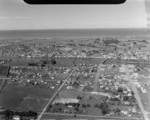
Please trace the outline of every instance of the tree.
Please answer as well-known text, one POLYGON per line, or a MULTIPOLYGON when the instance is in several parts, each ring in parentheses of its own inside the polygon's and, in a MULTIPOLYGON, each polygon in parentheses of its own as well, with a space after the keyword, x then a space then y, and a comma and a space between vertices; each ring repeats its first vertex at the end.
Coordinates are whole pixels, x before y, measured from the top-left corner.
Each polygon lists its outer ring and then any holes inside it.
POLYGON ((57 109, 61 112, 62 110, 62 108, 57 109))
POLYGON ((77 107, 75 107, 74 110, 79 111, 79 108, 77 107))
POLYGON ((87 104, 87 107, 90 107, 90 104, 87 104))
POLYGON ((74 66, 76 66, 76 62, 74 60, 73 62, 74 66))
POLYGON ((24 111, 20 112, 16 111, 12 111, 8 109, 9 110, 5 110, 4 113, 3 111, 4 117, 6 120, 11 120, 14 115, 19 115, 17 116, 24 117, 22 116, 26 117, 24 116, 28 117, 32 117, 36 119, 37 117, 37 113, 31 110, 27 112, 22 112, 24 111))
POLYGON ((56 64, 56 60, 54 59, 52 59, 51 62, 52 65, 55 65, 56 64))
POLYGON ((83 98, 80 96, 81 95, 77 96, 77 99, 81 100, 83 98))
POLYGON ((78 115, 74 114, 74 118, 75 117, 78 115))
POLYGON ((135 45, 137 45, 137 43, 135 42, 132 43, 135 45))
POLYGON ((90 95, 89 100, 92 100, 93 97, 91 96, 90 95))
POLYGON ((37 113, 31 110, 28 112, 28 115, 33 117, 37 117, 37 113))
POLYGON ((129 101, 129 97, 128 96, 124 96, 123 100, 125 101, 129 101))
POLYGON ((52 107, 52 105, 49 105, 46 111, 48 112, 48 110, 49 112, 52 107))
POLYGON ((80 103, 77 103, 76 107, 79 107, 80 105, 80 103))
POLYGON ((12 111, 8 109, 9 110, 5 110, 4 113, 4 118, 7 120, 8 120, 12 119, 13 115, 13 112, 12 111))
POLYGON ((135 92, 131 91, 131 94, 134 95, 134 93, 135 92))
POLYGON ((115 111, 115 113, 120 113, 122 111, 118 108, 116 108, 115 111))
POLYGON ((114 95, 118 95, 118 92, 115 90, 113 90, 112 93, 114 95))
POLYGON ((111 101, 120 101, 119 98, 111 98, 111 101))
POLYGON ((86 108, 86 105, 84 104, 81 105, 83 106, 81 107, 86 108))
POLYGON ((117 47, 115 45, 114 50, 117 51, 117 47))
POLYGON ((107 112, 104 108, 102 111, 103 116, 104 115, 108 113, 107 112))
POLYGON ((117 91, 122 93, 123 92, 123 88, 119 87, 118 89, 119 90, 117 91))
POLYGON ((101 103, 99 106, 99 107, 102 111, 103 116, 104 115, 108 113, 109 111, 109 106, 105 103, 101 103))
POLYGON ((139 47, 139 50, 141 50, 141 47, 139 47))
POLYGON ((100 105, 96 104, 94 106, 95 108, 99 108, 97 107, 100 105))

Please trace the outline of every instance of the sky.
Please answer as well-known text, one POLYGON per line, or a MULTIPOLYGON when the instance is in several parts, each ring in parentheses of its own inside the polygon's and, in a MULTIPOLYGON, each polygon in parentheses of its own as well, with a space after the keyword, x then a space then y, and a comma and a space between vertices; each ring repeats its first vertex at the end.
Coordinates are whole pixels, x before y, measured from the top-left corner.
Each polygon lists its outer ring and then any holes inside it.
POLYGON ((15 30, 36 29, 65 29, 96 28, 146 28, 147 26, 147 19, 145 7, 144 2, 144 0, 127 0, 124 4, 112 5, 29 5, 23 2, 23 0, 0 0, 0 30, 15 30))

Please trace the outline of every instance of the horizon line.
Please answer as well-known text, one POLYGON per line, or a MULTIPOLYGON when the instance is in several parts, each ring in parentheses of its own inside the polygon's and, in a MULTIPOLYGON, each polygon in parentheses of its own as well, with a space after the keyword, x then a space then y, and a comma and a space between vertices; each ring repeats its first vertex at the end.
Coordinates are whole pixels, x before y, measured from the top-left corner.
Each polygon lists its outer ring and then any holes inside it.
POLYGON ((33 31, 38 30, 36 31, 45 30, 96 30, 100 29, 98 30, 103 29, 143 29, 148 30, 148 28, 143 27, 141 28, 60 28, 46 29, 9 29, 5 30, 7 29, 1 30, 0 31, 33 31))

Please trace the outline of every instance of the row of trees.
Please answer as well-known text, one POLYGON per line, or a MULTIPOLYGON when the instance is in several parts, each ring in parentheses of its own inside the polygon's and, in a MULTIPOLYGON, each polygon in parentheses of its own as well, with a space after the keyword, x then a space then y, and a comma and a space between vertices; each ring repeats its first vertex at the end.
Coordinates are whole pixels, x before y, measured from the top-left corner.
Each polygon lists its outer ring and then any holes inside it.
MULTIPOLYGON (((118 108, 116 108, 112 110, 109 108, 109 104, 108 104, 105 102, 102 103, 93 105, 95 106, 93 107, 96 108, 101 109, 102 114, 105 115, 110 113, 110 111, 112 111, 116 114, 120 114, 121 110, 118 108)), ((85 113, 84 109, 83 112, 79 107, 80 106, 86 110, 86 108, 90 108, 92 106, 89 104, 84 104, 75 103, 71 104, 65 104, 65 106, 72 105, 73 106, 75 111, 78 113, 83 113, 84 110, 85 113)), ((61 107, 57 109, 51 109, 52 107, 52 105, 50 105, 47 110, 47 111, 56 112, 62 112, 63 110, 61 107)), ((68 109, 69 114, 71 111, 69 113, 69 111, 68 109)))
POLYGON ((104 102, 104 103, 99 104, 95 104, 94 107, 97 108, 101 109, 103 115, 108 114, 110 110, 108 104, 104 102))
POLYGON ((22 112, 14 111, 7 109, 9 110, 6 110, 0 113, 2 116, 3 114, 3 118, 7 120, 12 120, 13 116, 15 116, 16 115, 22 117, 20 118, 25 117, 30 117, 36 119, 38 114, 35 112, 31 110, 27 112, 22 112))
POLYGON ((106 38, 108 39, 103 39, 103 42, 106 46, 110 44, 118 44, 119 42, 119 40, 114 38, 106 38))

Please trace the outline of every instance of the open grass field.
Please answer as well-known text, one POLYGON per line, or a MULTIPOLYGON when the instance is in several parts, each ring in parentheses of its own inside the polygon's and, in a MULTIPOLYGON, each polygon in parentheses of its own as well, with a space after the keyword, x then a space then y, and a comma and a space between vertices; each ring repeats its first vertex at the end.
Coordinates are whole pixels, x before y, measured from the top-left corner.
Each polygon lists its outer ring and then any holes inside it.
POLYGON ((54 66, 65 67, 74 67, 73 61, 75 61, 75 64, 98 64, 102 62, 104 60, 102 59, 98 58, 100 59, 96 58, 57 58, 56 61, 56 65, 54 66))
MULTIPOLYGON (((91 95, 91 94, 86 92, 76 91, 70 90, 72 91, 68 90, 62 90, 64 91, 60 91, 58 95, 55 99, 60 98, 75 98, 75 100, 78 96, 82 95, 80 96, 83 96, 82 100, 79 101, 80 106, 79 107, 80 110, 86 111, 86 113, 84 114, 89 115, 102 115, 101 110, 97 108, 94 107, 95 104, 99 104, 102 103, 105 98, 104 96, 96 95, 91 95), (86 105, 89 104, 89 107, 83 107, 83 105, 86 105)), ((53 109, 58 109, 57 106, 54 106, 53 109)), ((65 106, 62 106, 62 109, 65 109, 65 106)), ((59 107, 61 107, 60 105, 59 107)))
POLYGON ((140 83, 146 83, 150 82, 150 78, 137 78, 137 81, 140 83))
POLYGON ((2 85, 3 81, 3 79, 0 79, 0 87, 2 85))
POLYGON ((141 93, 139 90, 139 93, 143 106, 146 111, 150 112, 150 93, 141 93))
POLYGON ((41 111, 47 102, 47 101, 54 93, 59 87, 60 86, 55 87, 55 89, 53 89, 45 87, 45 85, 40 85, 36 86, 34 85, 20 86, 17 84, 13 83, 11 84, 7 84, 3 90, 0 95, 0 106, 1 106, 8 109, 16 110, 20 110, 24 111, 25 110, 33 110, 38 112, 41 111))
POLYGON ((143 75, 147 77, 149 76, 149 71, 146 69, 140 69, 140 71, 138 73, 139 75, 143 75))
MULTIPOLYGON (((53 113, 49 114, 43 114, 42 118, 40 119, 43 120, 134 120, 136 119, 132 119, 132 117, 128 117, 124 118, 122 117, 114 118, 109 116, 105 116, 97 115, 99 116, 84 115, 84 114, 80 116, 81 115, 75 114, 60 114, 58 113, 54 114, 56 113, 53 113)), ((141 119, 141 117, 137 117, 136 120, 142 120, 141 119)))
MULTIPOLYGON (((62 115, 58 113, 59 114, 44 114, 41 119, 42 120, 50 120, 50 118, 54 120, 54 119, 57 120, 103 120, 105 119, 101 116, 102 117, 98 116, 100 117, 96 116, 95 117, 93 116, 81 116, 72 114, 64 115, 66 114, 62 115)), ((109 116, 106 120, 109 118, 110 120, 110 118, 109 116)), ((113 118, 112 120, 114 120, 113 118)))
MULTIPOLYGON (((55 120, 53 119, 58 120, 79 120, 77 119, 82 120, 96 120, 96 118, 94 117, 83 117, 76 115, 76 118, 74 114, 64 115, 62 115, 58 114, 60 115, 56 114, 44 114, 41 119, 42 120, 48 120, 52 119, 55 120)), ((98 120, 98 117, 97 118, 98 120)))
POLYGON ((148 118, 150 119, 150 114, 148 114, 148 118))
POLYGON ((93 77, 89 77, 85 78, 84 76, 80 76, 78 80, 80 81, 84 81, 82 82, 87 81, 85 82, 90 81, 88 82, 93 81, 95 80, 95 77, 91 78, 93 77))
POLYGON ((6 65, 13 66, 28 66, 28 63, 31 62, 36 62, 38 60, 34 59, 36 60, 32 59, 34 60, 28 59, 24 58, 26 59, 20 58, 13 58, 12 61, 7 63, 6 65))
POLYGON ((37 97, 38 98, 34 97, 33 98, 31 97, 32 98, 28 97, 30 98, 26 98, 21 102, 23 103, 19 103, 21 104, 17 107, 17 110, 21 110, 24 109, 24 111, 33 110, 34 111, 38 111, 36 112, 41 111, 42 111, 42 110, 45 106, 48 101, 48 99, 40 99, 37 97))
POLYGON ((59 75, 55 77, 55 80, 62 80, 66 79, 69 74, 59 73, 59 75))
POLYGON ((6 76, 10 73, 9 72, 10 67, 8 66, 0 66, 0 76, 6 76))
MULTIPOLYGON (((56 65, 55 63, 54 67, 74 67, 74 65, 73 61, 75 61, 75 64, 82 64, 80 63, 89 64, 98 64, 102 62, 104 60, 101 58, 66 58, 62 57, 60 58, 56 58, 56 65)), ((36 59, 29 59, 23 58, 25 59, 21 58, 15 58, 13 59, 12 60, 12 61, 5 64, 5 65, 14 66, 28 66, 28 63, 35 62, 37 62, 41 60, 40 58, 38 59, 34 58, 36 59)))

